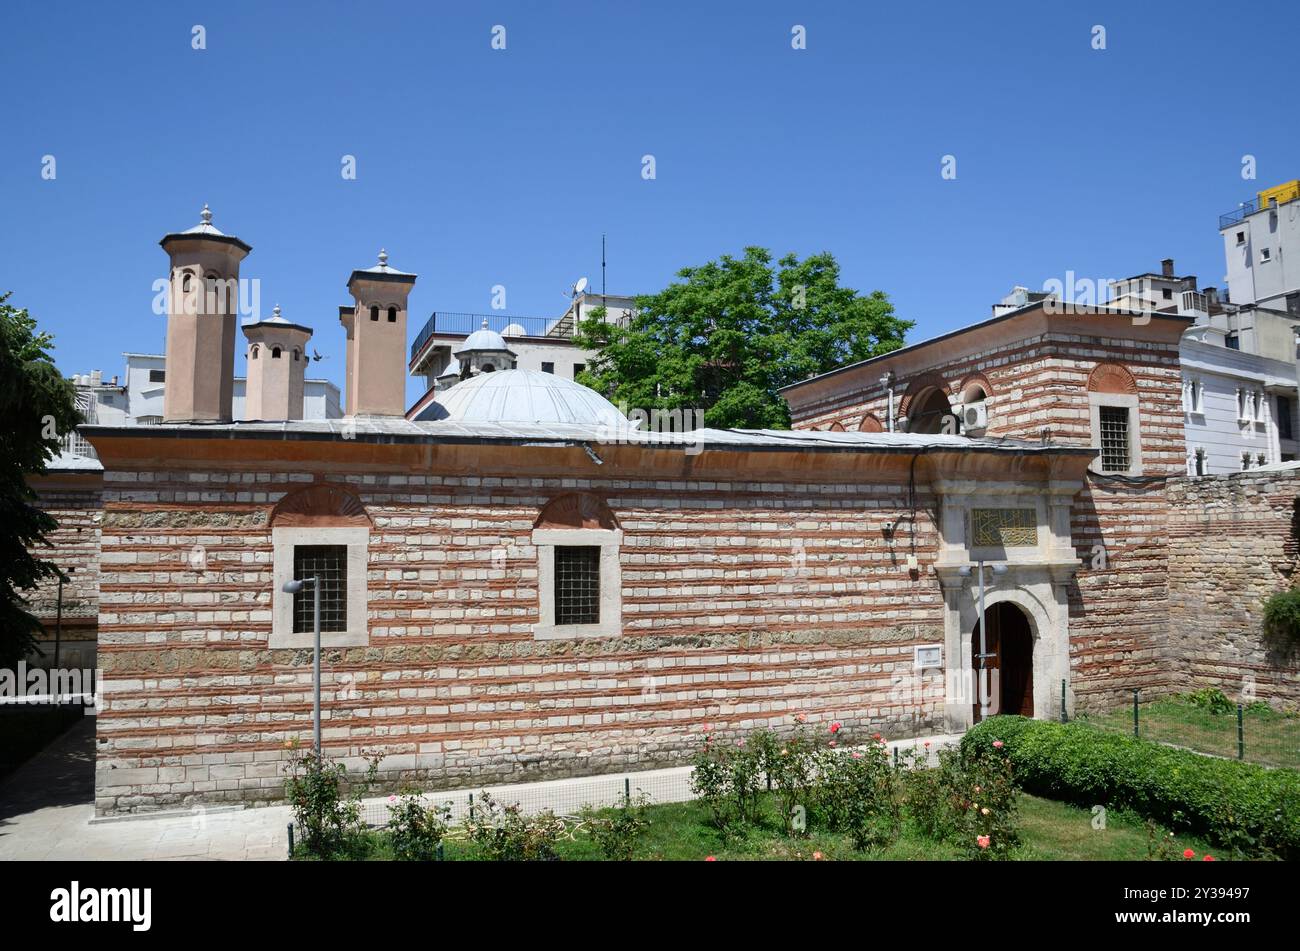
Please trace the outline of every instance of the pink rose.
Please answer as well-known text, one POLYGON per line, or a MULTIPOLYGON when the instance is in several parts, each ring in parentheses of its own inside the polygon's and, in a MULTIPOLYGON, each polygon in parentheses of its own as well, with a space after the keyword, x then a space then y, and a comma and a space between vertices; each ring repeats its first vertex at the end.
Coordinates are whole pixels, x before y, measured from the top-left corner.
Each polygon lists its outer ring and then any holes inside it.
POLYGON ((823 860, 824 856, 821 851, 814 851, 812 856, 815 861, 819 861, 823 860))
POLYGON ((977 836, 977 843, 980 849, 987 849, 990 845, 990 837, 987 835, 977 836))
POLYGON ((996 749, 1001 749, 1004 745, 1003 741, 999 740, 995 740, 992 746, 996 749))

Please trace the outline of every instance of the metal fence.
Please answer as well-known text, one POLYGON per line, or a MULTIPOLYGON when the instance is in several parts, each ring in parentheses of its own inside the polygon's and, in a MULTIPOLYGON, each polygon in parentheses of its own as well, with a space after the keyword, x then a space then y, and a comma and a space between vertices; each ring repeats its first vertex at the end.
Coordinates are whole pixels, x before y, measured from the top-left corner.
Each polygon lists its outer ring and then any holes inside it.
POLYGON ((572 335, 572 321, 563 322, 563 318, 507 315, 502 313, 433 312, 417 335, 410 349, 410 359, 414 360, 429 339, 436 333, 466 336, 482 328, 485 320, 488 329, 499 333, 504 337, 530 336, 534 337, 557 336, 566 338, 572 335))
MULTIPOLYGON (((1264 702, 1237 703, 1201 694, 1145 696, 1141 689, 1133 689, 1130 702, 1102 712, 1091 712, 1076 716, 1075 721, 1103 731, 1122 733, 1211 756, 1236 759, 1271 767, 1300 769, 1300 716, 1277 711, 1264 702)), ((1063 721, 1071 717, 1062 713, 1063 721)))

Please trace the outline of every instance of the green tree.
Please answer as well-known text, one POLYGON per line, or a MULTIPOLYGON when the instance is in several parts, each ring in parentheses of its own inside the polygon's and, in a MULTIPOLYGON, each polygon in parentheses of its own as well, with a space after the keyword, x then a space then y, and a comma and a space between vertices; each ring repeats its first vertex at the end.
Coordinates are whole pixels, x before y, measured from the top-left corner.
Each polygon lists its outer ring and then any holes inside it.
POLYGON ((26 482, 29 475, 44 473, 47 459, 58 452, 59 436, 72 430, 81 420, 75 406, 75 392, 70 383, 61 376, 50 357, 52 337, 36 330, 36 322, 27 312, 8 305, 9 294, 0 295, 0 667, 12 669, 34 645, 34 633, 42 628, 40 622, 27 610, 20 592, 34 588, 41 580, 59 575, 55 564, 37 557, 32 551, 48 544, 45 536, 57 526, 55 520, 36 506, 37 497, 26 482))
POLYGON ((824 252, 801 260, 789 253, 773 266, 770 250, 749 246, 740 258, 729 256, 677 272, 680 279, 657 294, 637 297, 635 312, 623 327, 605 322, 603 308, 593 312, 576 328, 575 343, 597 353, 579 379, 616 402, 643 409, 704 409, 704 422, 710 427, 789 428, 788 406, 777 392, 780 388, 833 368, 899 348, 912 322, 898 318, 884 292, 875 291, 865 296, 839 284, 839 266, 832 254, 824 252))

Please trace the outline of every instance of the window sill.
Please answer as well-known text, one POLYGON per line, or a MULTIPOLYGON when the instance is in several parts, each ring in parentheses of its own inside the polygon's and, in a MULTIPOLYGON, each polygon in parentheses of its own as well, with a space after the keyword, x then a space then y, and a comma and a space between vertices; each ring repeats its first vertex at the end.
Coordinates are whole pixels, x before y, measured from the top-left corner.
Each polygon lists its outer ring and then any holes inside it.
POLYGON ((620 636, 622 632, 619 624, 610 622, 603 622, 594 624, 567 624, 563 625, 537 624, 533 625, 533 635, 535 640, 573 640, 620 636))
MULTIPOLYGON (((369 646, 368 630, 336 632, 321 632, 321 650, 346 647, 369 646)), ((268 640, 268 649, 314 649, 314 632, 308 631, 300 633, 272 633, 268 640)))

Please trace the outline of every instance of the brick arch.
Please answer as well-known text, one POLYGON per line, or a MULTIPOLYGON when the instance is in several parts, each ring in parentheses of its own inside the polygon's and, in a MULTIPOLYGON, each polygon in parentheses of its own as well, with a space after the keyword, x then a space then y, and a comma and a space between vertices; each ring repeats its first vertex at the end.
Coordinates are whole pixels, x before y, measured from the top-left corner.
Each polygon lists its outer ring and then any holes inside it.
POLYGON ((987 398, 993 396, 995 391, 987 376, 981 372, 977 371, 971 373, 962 380, 957 389, 957 393, 964 395, 967 390, 973 386, 979 386, 983 391, 987 398))
POLYGON ((602 499, 589 493, 576 492, 562 495, 551 500, 543 507, 533 525, 533 529, 594 529, 617 530, 621 527, 613 513, 602 499))
POLYGON ((827 427, 827 431, 836 432, 845 432, 845 426, 839 421, 834 421, 827 427))
POLYGON ((867 413, 862 419, 858 426, 858 430, 862 432, 884 432, 884 427, 879 417, 872 413, 867 413))
POLYGON ((928 371, 913 379, 909 384, 899 404, 898 415, 903 416, 910 416, 910 409, 916 398, 932 388, 936 388, 942 391, 947 398, 951 399, 952 391, 945 379, 935 371, 928 371))
POLYGON ((271 509, 270 522, 271 526, 371 526, 371 521, 361 500, 352 490, 342 485, 327 483, 318 483, 287 494, 271 509))
POLYGON ((1103 362, 1097 364, 1089 374, 1087 388, 1089 392, 1128 394, 1136 395, 1138 391, 1135 379, 1130 371, 1122 365, 1114 362, 1103 362))

